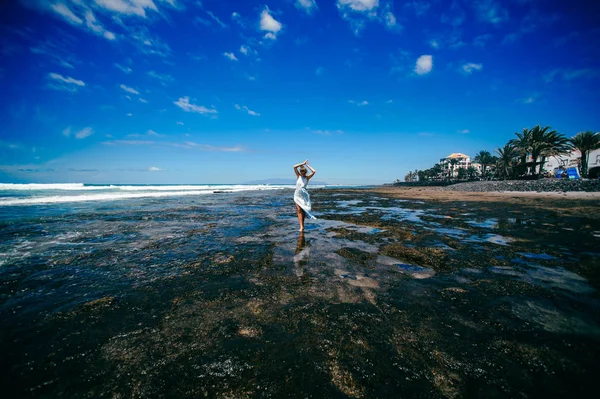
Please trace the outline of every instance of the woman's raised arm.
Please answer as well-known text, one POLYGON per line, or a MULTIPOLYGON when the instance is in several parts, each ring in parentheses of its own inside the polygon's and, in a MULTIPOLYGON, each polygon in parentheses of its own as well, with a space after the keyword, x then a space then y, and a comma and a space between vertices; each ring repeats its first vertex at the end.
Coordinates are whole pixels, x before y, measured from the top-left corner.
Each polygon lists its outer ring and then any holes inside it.
MULTIPOLYGON (((298 172, 297 168, 303 165, 307 165, 308 161, 309 160, 306 160, 302 163, 300 163, 293 166, 294 171, 297 177, 300 177, 300 173, 298 172)), ((312 171, 312 168, 311 169, 312 171)))
POLYGON ((313 172, 311 174, 306 176, 307 180, 311 180, 309 179, 313 177, 316 172, 317 171, 313 168, 307 163, 306 162, 306 166, 313 172))

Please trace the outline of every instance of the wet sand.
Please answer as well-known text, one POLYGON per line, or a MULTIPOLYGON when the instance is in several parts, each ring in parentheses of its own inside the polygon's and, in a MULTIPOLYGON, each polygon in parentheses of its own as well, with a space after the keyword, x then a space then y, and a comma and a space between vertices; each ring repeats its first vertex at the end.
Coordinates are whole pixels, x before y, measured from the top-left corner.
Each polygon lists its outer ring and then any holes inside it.
POLYGON ((7 224, 0 227, 5 237, 18 241, 26 236, 33 257, 3 265, 0 288, 2 380, 10 397, 346 398, 589 397, 596 395, 600 353, 600 222, 593 214, 570 214, 519 202, 444 200, 437 198, 399 198, 392 191, 315 189, 311 191, 317 221, 308 221, 306 234, 299 234, 291 192, 240 194, 198 199, 152 200, 126 212, 116 206, 45 217, 20 229, 7 224))
POLYGON ((494 202, 502 204, 515 204, 559 211, 569 215, 577 215, 600 218, 600 192, 539 192, 523 191, 477 192, 453 191, 437 187, 398 187, 382 186, 368 189, 370 192, 383 194, 395 198, 450 202, 494 202))

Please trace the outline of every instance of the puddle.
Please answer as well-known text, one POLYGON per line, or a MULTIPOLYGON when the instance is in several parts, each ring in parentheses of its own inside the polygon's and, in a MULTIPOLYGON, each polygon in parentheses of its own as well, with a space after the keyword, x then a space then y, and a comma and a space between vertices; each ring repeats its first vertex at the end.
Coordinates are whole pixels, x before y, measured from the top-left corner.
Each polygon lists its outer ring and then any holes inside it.
POLYGON ((482 228, 486 228, 493 229, 498 227, 498 220, 496 219, 486 219, 481 221, 475 220, 467 220, 466 223, 472 226, 482 228))
POLYGON ((551 260, 555 260, 557 258, 556 257, 543 253, 538 254, 536 253, 520 252, 516 253, 528 259, 551 260))

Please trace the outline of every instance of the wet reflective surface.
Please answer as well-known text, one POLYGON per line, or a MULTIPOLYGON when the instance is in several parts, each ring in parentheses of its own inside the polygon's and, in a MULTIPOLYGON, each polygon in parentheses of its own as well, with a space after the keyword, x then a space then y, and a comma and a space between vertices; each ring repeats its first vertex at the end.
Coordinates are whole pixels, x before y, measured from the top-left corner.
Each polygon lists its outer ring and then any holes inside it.
POLYGON ((567 217, 548 211, 491 203, 443 203, 399 200, 372 194, 329 190, 311 190, 317 221, 307 221, 306 233, 299 234, 291 190, 278 192, 217 194, 213 196, 69 204, 41 207, 0 208, 0 296, 2 381, 12 397, 222 397, 226 398, 285 397, 503 397, 592 396, 600 362, 600 224, 597 219, 567 217))

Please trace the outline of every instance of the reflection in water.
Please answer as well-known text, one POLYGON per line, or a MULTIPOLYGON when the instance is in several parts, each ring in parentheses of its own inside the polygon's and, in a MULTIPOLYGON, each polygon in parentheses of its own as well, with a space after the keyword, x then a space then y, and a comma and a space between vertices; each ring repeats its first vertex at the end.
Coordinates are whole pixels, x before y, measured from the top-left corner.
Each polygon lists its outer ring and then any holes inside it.
POLYGON ((305 237, 304 232, 300 232, 296 249, 295 254, 293 258, 296 268, 295 267, 295 272, 298 277, 304 275, 304 269, 307 263, 308 263, 308 259, 310 255, 310 245, 307 246, 305 237))

